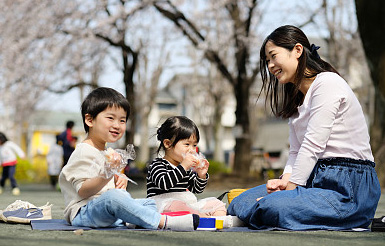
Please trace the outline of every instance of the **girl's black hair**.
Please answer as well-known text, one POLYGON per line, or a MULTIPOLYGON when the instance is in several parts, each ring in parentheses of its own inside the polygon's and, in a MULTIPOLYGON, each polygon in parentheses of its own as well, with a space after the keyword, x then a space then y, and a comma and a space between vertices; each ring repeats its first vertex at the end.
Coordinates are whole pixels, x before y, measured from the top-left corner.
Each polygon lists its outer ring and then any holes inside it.
POLYGON ((88 125, 85 122, 85 114, 89 114, 94 120, 98 114, 104 110, 109 107, 119 107, 123 109, 127 113, 126 120, 128 119, 130 112, 130 105, 128 101, 122 94, 115 90, 111 88, 103 87, 99 87, 91 92, 84 100, 81 106, 81 110, 83 121, 85 131, 88 133, 89 129, 88 125))
POLYGON ((168 118, 160 127, 157 131, 157 138, 160 142, 159 149, 158 147, 157 153, 159 154, 160 150, 165 150, 165 147, 163 143, 164 140, 167 139, 171 140, 173 148, 180 140, 189 139, 193 134, 196 138, 198 143, 200 139, 199 132, 198 128, 194 122, 188 118, 184 116, 174 116, 168 118))
POLYGON ((265 91, 266 95, 266 103, 270 100, 270 106, 274 115, 285 119, 290 117, 298 111, 297 107, 301 105, 304 97, 304 95, 299 89, 304 78, 311 78, 322 72, 326 72, 326 71, 338 73, 336 69, 328 63, 320 58, 317 52, 318 47, 311 45, 306 35, 297 27, 290 25, 285 25, 274 30, 264 41, 260 51, 260 70, 263 84, 261 91, 265 91), (298 61, 299 62, 293 83, 287 83, 283 85, 280 85, 276 77, 268 71, 268 62, 267 64, 265 51, 266 43, 270 41, 275 45, 286 49, 292 51, 296 44, 300 43, 303 47, 303 51, 298 61))
POLYGON ((0 133, 0 144, 3 144, 8 141, 8 140, 5 134, 1 132, 0 133))

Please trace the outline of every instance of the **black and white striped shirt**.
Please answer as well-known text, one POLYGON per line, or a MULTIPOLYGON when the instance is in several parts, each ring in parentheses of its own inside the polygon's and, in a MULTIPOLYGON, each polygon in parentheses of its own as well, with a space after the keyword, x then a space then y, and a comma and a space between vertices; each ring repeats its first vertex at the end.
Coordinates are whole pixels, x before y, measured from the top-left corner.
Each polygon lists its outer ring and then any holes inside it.
POLYGON ((202 193, 206 186, 208 178, 208 174, 206 175, 206 179, 199 178, 195 171, 185 171, 183 167, 179 165, 175 167, 166 160, 162 158, 156 158, 150 165, 148 170, 147 179, 147 197, 172 192, 183 192, 187 189, 193 193, 202 193))

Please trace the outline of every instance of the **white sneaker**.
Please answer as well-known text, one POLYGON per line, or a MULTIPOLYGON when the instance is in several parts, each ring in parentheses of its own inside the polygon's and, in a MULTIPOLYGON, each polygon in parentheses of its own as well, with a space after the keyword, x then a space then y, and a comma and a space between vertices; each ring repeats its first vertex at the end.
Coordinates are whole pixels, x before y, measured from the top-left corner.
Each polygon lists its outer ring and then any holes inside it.
POLYGON ((19 196, 20 194, 20 189, 17 187, 16 187, 12 189, 12 194, 15 196, 19 196))
POLYGON ((199 225, 200 219, 200 217, 196 214, 186 214, 188 215, 176 216, 166 216, 166 219, 163 230, 183 231, 192 231, 196 230, 199 225))
POLYGON ((0 188, 0 194, 4 193, 3 192, 3 188, 1 186, 0 188))

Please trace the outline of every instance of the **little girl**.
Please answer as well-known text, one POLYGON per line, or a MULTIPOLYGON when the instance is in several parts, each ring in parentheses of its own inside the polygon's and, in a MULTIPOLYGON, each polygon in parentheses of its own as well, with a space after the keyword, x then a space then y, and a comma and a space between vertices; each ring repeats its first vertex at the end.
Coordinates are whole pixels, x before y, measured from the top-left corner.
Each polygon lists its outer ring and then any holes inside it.
POLYGON ((193 193, 202 193, 207 184, 209 175, 207 173, 209 165, 208 161, 203 158, 199 158, 196 152, 196 148, 199 141, 199 131, 195 123, 186 117, 182 116, 175 116, 167 119, 157 131, 157 139, 161 142, 157 152, 164 151, 164 157, 154 159, 150 165, 148 170, 147 181, 147 197, 150 197, 156 201, 159 212, 165 212, 188 211, 200 215, 201 217, 220 216, 226 216, 226 211, 225 204, 217 199, 212 197, 203 199, 199 201, 193 193))
POLYGON ((17 182, 14 176, 15 174, 17 162, 17 156, 24 159, 25 154, 21 148, 13 142, 8 140, 8 139, 4 133, 0 132, 0 163, 3 167, 3 171, 2 176, 0 182, 0 194, 2 194, 5 183, 7 179, 10 179, 12 190, 12 194, 16 196, 20 195, 20 190, 18 187, 17 182))

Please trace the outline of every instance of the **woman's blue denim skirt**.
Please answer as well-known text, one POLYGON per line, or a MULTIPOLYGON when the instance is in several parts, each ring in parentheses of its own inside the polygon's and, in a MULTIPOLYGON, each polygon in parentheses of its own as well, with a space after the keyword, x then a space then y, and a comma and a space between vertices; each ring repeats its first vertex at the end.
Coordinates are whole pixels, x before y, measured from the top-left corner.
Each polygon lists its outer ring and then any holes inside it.
POLYGON ((296 189, 288 191, 279 191, 269 194, 267 193, 266 185, 257 186, 244 192, 234 199, 229 206, 228 210, 228 214, 237 216, 251 227, 257 229, 265 229, 275 227, 293 230, 340 230, 356 228, 367 228, 370 224, 376 210, 381 193, 379 182, 375 169, 375 163, 367 160, 356 160, 348 158, 330 158, 319 160, 309 178, 305 187, 299 186, 296 189), (257 202, 256 199, 260 197, 265 197, 257 202))

